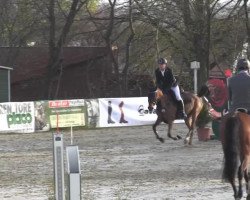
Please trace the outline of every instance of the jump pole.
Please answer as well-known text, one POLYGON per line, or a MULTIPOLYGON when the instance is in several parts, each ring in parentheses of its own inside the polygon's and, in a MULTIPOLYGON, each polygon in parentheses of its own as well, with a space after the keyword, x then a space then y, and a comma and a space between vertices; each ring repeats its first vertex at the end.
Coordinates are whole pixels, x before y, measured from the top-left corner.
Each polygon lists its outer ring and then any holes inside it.
POLYGON ((59 131, 59 116, 57 112, 57 129, 56 133, 53 133, 53 156, 54 174, 54 187, 55 199, 58 200, 65 200, 64 180, 64 165, 63 146, 63 136, 59 131))

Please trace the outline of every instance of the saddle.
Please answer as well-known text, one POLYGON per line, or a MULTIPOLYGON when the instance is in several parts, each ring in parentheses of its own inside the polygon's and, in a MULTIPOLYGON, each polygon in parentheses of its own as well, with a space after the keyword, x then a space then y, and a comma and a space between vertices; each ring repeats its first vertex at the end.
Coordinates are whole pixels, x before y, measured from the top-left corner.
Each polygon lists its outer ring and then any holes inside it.
MULTIPOLYGON (((180 93, 183 100, 184 104, 187 104, 191 102, 192 101, 192 97, 189 95, 187 95, 188 93, 189 92, 181 91, 181 93, 180 93)), ((164 92, 165 95, 170 96, 173 102, 173 104, 174 102, 177 107, 178 103, 178 100, 177 100, 175 95, 173 91, 172 90, 168 90, 164 92)))
POLYGON ((174 103, 177 103, 177 100, 175 95, 173 91, 172 90, 168 90, 165 94, 165 95, 170 96, 174 103))
MULTIPOLYGON (((182 109, 182 108, 179 101, 177 100, 175 95, 173 91, 172 90, 168 90, 164 92, 164 96, 165 95, 170 98, 167 99, 171 99, 168 101, 170 102, 175 106, 177 110, 176 111, 176 119, 179 119, 180 118, 179 114, 181 113, 179 112, 183 112, 182 109)), ((163 112, 165 112, 165 110, 166 109, 162 108, 161 102, 158 102, 157 105, 157 110, 163 112)), ((183 95, 183 93, 181 93, 182 98, 184 102, 184 104, 188 102, 186 101, 190 101, 190 99, 186 99, 187 95, 183 95)))
POLYGON ((245 113, 249 115, 250 115, 250 110, 243 108, 237 108, 236 111, 245 113))

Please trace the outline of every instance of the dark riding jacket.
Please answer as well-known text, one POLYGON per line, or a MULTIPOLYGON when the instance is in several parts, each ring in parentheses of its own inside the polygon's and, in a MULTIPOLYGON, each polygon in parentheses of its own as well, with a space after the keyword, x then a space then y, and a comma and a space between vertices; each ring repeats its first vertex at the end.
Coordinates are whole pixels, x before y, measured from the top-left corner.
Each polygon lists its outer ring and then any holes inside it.
POLYGON ((175 78, 171 69, 167 67, 166 68, 164 73, 164 77, 162 74, 162 73, 158 67, 155 71, 155 74, 157 87, 161 89, 164 92, 171 89, 171 87, 173 87, 177 86, 177 82, 175 78))
POLYGON ((250 75, 247 73, 243 71, 228 79, 228 91, 230 104, 229 109, 230 112, 235 111, 235 109, 240 108, 244 108, 250 110, 250 75))

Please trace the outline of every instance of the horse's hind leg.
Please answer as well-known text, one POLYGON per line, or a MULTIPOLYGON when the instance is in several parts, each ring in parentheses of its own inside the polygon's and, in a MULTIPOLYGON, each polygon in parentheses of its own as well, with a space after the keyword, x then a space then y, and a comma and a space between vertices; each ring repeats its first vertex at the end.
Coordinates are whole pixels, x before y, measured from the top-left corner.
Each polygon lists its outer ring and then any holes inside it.
POLYGON ((232 187, 234 192, 234 196, 235 200, 238 200, 238 195, 236 186, 235 181, 236 180, 229 180, 230 183, 232 187))
POLYGON ((243 173, 242 166, 240 166, 238 172, 239 187, 237 195, 238 200, 239 199, 241 199, 243 195, 242 185, 243 173))
POLYGON ((190 136, 189 145, 192 145, 193 136, 194 132, 193 128, 190 132, 190 136))
POLYGON ((244 172, 244 177, 246 185, 247 200, 250 200, 250 194, 249 181, 249 177, 248 170, 247 168, 244 172))
POLYGON ((242 168, 244 172, 244 177, 246 185, 246 188, 247 198, 245 199, 250 200, 250 191, 249 184, 249 180, 248 165, 249 159, 248 157, 243 161, 242 166, 242 168))
POLYGON ((192 145, 193 136, 195 127, 195 123, 197 119, 198 115, 198 112, 196 111, 191 117, 189 122, 190 124, 190 134, 189 143, 187 144, 192 145))
POLYGON ((246 185, 246 188, 247 198, 245 199, 250 200, 250 193, 249 180, 249 176, 248 167, 244 172, 244 177, 246 185))
POLYGON ((192 129, 191 124, 192 124, 192 120, 190 117, 185 120, 185 124, 186 124, 189 130, 184 140, 184 144, 190 143, 190 137, 192 129))
POLYGON ((158 131, 157 133, 156 128, 162 121, 160 117, 158 117, 152 128, 153 128, 153 130, 157 139, 161 142, 164 143, 164 139, 158 135, 158 131))

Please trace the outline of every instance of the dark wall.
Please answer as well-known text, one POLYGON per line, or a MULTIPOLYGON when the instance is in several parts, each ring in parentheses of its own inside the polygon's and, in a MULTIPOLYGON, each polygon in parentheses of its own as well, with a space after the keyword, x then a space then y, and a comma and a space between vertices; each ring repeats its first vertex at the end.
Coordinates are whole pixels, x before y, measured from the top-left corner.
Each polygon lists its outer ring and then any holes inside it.
MULTIPOLYGON (((69 66, 64 66, 62 73, 58 72, 58 74, 55 78, 53 82, 53 87, 51 92, 53 95, 54 99, 60 99, 93 98, 97 98, 105 96, 105 92, 106 85, 111 75, 111 72, 109 60, 104 57, 103 58, 99 58, 92 61, 85 62, 69 66), (58 89, 58 95, 56 96, 57 87, 58 89), (58 86, 58 81, 60 82, 59 87, 58 86)), ((45 88, 45 78, 46 77, 42 76, 31 79, 14 83, 11 85, 12 91, 12 101, 27 101, 44 100, 43 96, 45 88)))
POLYGON ((9 70, 5 69, 1 69, 0 67, 0 102, 8 102, 9 100, 9 92, 10 94, 9 87, 9 78, 8 73, 9 75, 9 70))

